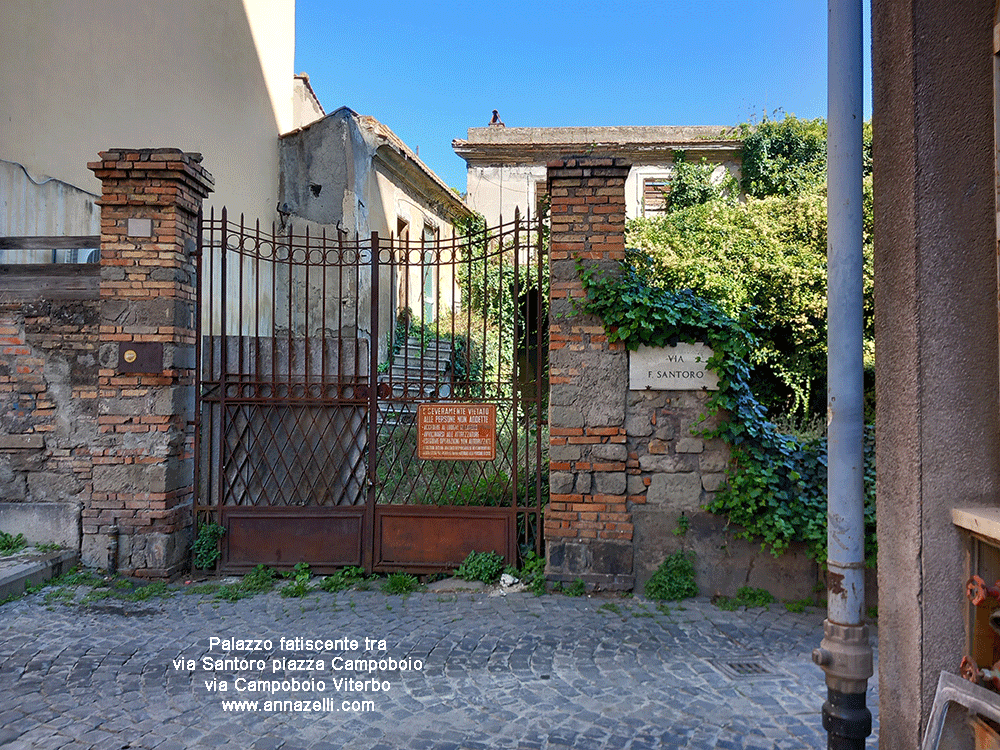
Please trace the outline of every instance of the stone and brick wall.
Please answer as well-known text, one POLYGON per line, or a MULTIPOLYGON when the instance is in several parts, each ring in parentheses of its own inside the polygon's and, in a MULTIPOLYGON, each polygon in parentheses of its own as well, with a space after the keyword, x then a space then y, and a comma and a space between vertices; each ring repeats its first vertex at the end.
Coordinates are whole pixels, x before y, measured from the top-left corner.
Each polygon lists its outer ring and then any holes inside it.
MULTIPOLYGON (((89 299, 67 288, 76 284, 60 284, 68 277, 55 266, 35 266, 30 276, 6 266, 3 276, 5 290, 0 303, 0 516, 3 520, 2 530, 12 534, 21 533, 34 542, 54 543, 73 548, 79 547, 80 516, 82 505, 90 496, 92 477, 92 452, 97 444, 97 390, 98 302, 92 293, 89 299), (13 290, 33 286, 37 289, 44 280, 50 289, 46 299, 38 299, 35 291, 30 298, 13 290)), ((74 273, 96 279, 96 267, 79 267, 74 273)))
POLYGON ((175 149, 117 149, 100 153, 101 160, 87 165, 102 182, 101 211, 100 358, 97 422, 101 434, 110 438, 93 457, 93 493, 83 512, 83 561, 99 560, 108 535, 117 529, 119 536, 118 568, 154 578, 172 575, 185 564, 193 518, 193 443, 196 301, 197 282, 193 257, 196 246, 198 214, 203 200, 212 189, 212 177, 202 168, 200 155, 183 153, 175 149))
POLYGON ((632 518, 627 506, 626 391, 620 386, 628 377, 627 353, 623 345, 608 343, 602 322, 597 317, 578 314, 572 303, 583 295, 577 260, 614 274, 624 256, 625 182, 630 166, 619 159, 563 159, 548 164, 551 228, 550 272, 551 278, 550 337, 550 503, 545 516, 549 581, 572 581, 580 578, 592 587, 625 591, 633 586, 632 518))
POLYGON ((630 167, 617 159, 582 158, 556 161, 547 165, 551 198, 550 437, 550 504, 546 510, 547 578, 552 582, 584 581, 590 588, 639 590, 668 554, 681 550, 694 553, 697 582, 702 593, 732 595, 743 585, 765 588, 783 599, 802 599, 812 594, 818 570, 799 547, 776 559, 754 542, 740 539, 725 518, 703 511, 723 482, 731 456, 723 441, 704 439, 691 432, 704 413, 707 391, 629 390, 629 355, 623 344, 608 343, 602 320, 578 313, 572 301, 584 296, 577 262, 617 274, 624 255, 624 183, 630 167))
POLYGON ((211 191, 212 179, 200 164, 201 156, 172 149, 117 149, 100 153, 101 160, 88 165, 102 181, 100 266, 3 267, 0 274, 0 530, 23 533, 33 542, 55 542, 80 549, 83 563, 147 577, 167 577, 186 565, 192 521, 196 288, 194 257, 202 199, 211 191), (117 557, 109 561, 109 541, 117 535, 117 557), (32 287, 31 276, 48 280, 32 287))

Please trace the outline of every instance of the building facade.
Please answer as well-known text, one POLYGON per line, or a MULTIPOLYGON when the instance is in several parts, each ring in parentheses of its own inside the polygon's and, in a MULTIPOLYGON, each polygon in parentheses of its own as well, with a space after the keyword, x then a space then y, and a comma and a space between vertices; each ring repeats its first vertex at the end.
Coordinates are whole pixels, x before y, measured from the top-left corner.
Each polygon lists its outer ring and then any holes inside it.
POLYGON ((469 128, 466 140, 453 140, 453 148, 468 164, 466 200, 470 208, 482 214, 490 226, 513 217, 514 211, 537 213, 545 194, 546 164, 554 160, 593 153, 622 159, 633 165, 626 181, 626 217, 663 215, 675 161, 681 157, 690 162, 715 165, 713 179, 722 180, 726 171, 738 179, 742 144, 731 131, 721 127, 593 127, 527 128, 492 125, 484 128, 469 128))

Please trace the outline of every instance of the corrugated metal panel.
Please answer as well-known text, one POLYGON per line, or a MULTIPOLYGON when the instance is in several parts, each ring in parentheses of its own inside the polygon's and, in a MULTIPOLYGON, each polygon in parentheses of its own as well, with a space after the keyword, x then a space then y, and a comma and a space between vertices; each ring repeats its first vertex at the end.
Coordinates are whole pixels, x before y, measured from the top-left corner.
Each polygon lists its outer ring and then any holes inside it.
MULTIPOLYGON (((100 211, 95 202, 98 196, 54 178, 35 179, 19 164, 0 159, 0 237, 13 236, 62 236, 66 235, 93 236, 100 234, 100 211)), ((50 251, 30 250, 0 250, 0 263, 14 264, 23 263, 81 262, 87 261, 87 253, 76 249, 50 251)))

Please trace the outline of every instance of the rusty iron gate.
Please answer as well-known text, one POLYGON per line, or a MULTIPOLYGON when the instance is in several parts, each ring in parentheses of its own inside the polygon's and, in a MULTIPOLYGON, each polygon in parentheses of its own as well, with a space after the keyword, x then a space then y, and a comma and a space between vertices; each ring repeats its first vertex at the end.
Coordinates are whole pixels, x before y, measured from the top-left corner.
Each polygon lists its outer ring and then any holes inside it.
POLYGON ((223 525, 221 570, 241 573, 260 563, 282 568, 306 561, 317 573, 357 564, 369 571, 431 572, 456 567, 470 551, 498 551, 511 563, 528 550, 542 553, 542 507, 548 490, 547 435, 547 258, 544 225, 522 219, 452 239, 426 237, 418 243, 395 237, 350 240, 341 233, 233 222, 225 211, 202 219, 198 254, 199 304, 195 443, 196 523, 223 525), (481 433, 496 446, 492 461, 483 452, 421 459, 435 433, 417 423, 430 405, 454 405, 458 412, 495 413, 495 432, 481 433))

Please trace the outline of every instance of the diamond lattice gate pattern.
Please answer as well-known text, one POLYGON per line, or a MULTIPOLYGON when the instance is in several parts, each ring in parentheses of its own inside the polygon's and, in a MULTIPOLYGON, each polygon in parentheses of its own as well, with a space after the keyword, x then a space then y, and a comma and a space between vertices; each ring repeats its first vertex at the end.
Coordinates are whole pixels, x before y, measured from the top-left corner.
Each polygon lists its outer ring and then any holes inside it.
POLYGON ((548 271, 545 226, 522 219, 453 239, 408 242, 376 235, 352 241, 340 233, 232 222, 225 211, 203 219, 199 257, 200 301, 196 452, 197 522, 223 525, 221 570, 240 573, 259 563, 286 568, 305 561, 318 573, 353 564, 377 570, 438 571, 458 565, 470 551, 498 551, 511 563, 529 550, 541 554, 542 507, 548 490, 547 433, 547 327, 548 271))

